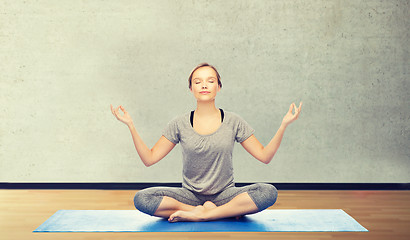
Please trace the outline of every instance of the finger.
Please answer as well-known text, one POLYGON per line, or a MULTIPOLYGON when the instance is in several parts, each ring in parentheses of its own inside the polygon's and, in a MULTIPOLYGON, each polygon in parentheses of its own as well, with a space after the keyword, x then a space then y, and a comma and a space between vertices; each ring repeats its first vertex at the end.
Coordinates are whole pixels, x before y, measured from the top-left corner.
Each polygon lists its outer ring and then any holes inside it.
POLYGON ((289 110, 290 114, 291 112, 292 114, 293 104, 291 104, 289 110))
POLYGON ((118 114, 114 108, 113 110, 113 114, 118 120, 118 114))
POLYGON ((295 108, 295 115, 298 111, 298 108, 296 106, 294 102, 293 105, 295 108))
POLYGON ((111 112, 114 114, 113 106, 111 105, 110 104, 111 108, 111 112))
POLYGON ((117 117, 120 115, 119 111, 119 107, 114 110, 116 111, 114 111, 117 117))
POLYGON ((300 113, 300 111, 297 111, 295 115, 294 114, 295 118, 296 119, 297 119, 300 113))
POLYGON ((300 103, 299 110, 300 112, 303 102, 302 101, 300 103))
POLYGON ((121 106, 120 105, 121 110, 125 113, 126 113, 125 109, 121 106))
POLYGON ((115 115, 115 109, 111 104, 111 110, 114 115, 115 115))
POLYGON ((295 120, 296 119, 298 119, 298 117, 301 111, 301 105, 300 105, 297 112, 295 120))

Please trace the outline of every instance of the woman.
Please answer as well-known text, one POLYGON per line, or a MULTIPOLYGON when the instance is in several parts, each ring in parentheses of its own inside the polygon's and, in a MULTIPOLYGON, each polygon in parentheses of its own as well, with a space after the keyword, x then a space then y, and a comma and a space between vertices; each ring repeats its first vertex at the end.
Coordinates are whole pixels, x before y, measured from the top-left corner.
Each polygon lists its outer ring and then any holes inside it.
POLYGON ((273 205, 277 198, 277 190, 272 184, 258 183, 242 187, 235 187, 233 178, 232 153, 235 141, 239 142, 253 157, 266 164, 271 161, 279 146, 286 128, 290 123, 297 119, 300 113, 302 104, 297 109, 295 103, 291 104, 288 112, 284 117, 281 125, 275 136, 265 148, 253 135, 254 131, 247 122, 238 115, 215 107, 215 97, 222 87, 220 76, 215 67, 206 63, 202 63, 193 69, 188 80, 190 89, 197 101, 197 108, 192 112, 180 115, 171 120, 163 131, 159 140, 152 149, 148 148, 139 136, 127 111, 121 106, 115 109, 111 106, 111 110, 115 117, 129 127, 132 135, 135 147, 142 161, 147 167, 156 163, 166 156, 177 144, 181 143, 183 155, 183 177, 182 188, 164 187, 152 187, 137 192, 134 198, 134 204, 137 209, 150 215, 167 218, 169 222, 188 221, 207 221, 230 217, 236 217, 259 212, 273 205), (124 115, 119 114, 119 108, 123 111, 124 115), (295 106, 295 114, 291 113, 295 106))

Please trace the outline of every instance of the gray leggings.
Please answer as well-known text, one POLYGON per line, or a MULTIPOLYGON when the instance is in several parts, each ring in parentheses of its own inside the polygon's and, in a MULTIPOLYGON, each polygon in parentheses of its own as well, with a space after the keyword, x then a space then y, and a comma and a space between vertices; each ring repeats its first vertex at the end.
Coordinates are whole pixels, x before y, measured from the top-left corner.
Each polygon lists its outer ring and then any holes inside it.
POLYGON ((278 193, 276 188, 273 185, 265 183, 257 183, 242 187, 231 187, 227 188, 221 192, 213 195, 204 195, 193 192, 185 188, 163 187, 154 187, 141 190, 137 192, 134 198, 134 206, 140 211, 153 216, 159 206, 164 196, 170 197, 180 202, 194 206, 203 205, 206 201, 210 201, 219 206, 227 203, 233 199, 236 196, 244 192, 247 192, 260 211, 261 211, 273 205, 276 201, 278 193))

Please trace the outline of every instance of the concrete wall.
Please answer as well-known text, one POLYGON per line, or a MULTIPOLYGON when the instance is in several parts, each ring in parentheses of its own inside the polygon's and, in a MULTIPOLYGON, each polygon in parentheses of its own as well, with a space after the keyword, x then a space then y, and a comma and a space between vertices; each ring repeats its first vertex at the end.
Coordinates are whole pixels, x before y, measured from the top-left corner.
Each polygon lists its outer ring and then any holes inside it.
POLYGON ((181 182, 182 158, 180 144, 158 164, 148 168, 143 165, 134 147, 129 129, 111 115, 110 104, 123 106, 131 115, 138 131, 150 149, 158 140, 165 125, 175 116, 195 109, 196 101, 189 91, 187 81, 190 71, 202 61, 215 65, 221 74, 223 87, 216 99, 216 106, 239 114, 256 130, 255 135, 262 144, 267 145, 276 132, 291 103, 305 102, 300 117, 287 128, 279 151, 269 165, 260 164, 237 143, 234 150, 235 176, 237 182, 270 182, 389 183, 410 182, 409 45, 410 10, 408 1, 338 1, 318 0, 290 1, 286 0, 270 1, 233 0, 225 1, 135 1, 131 0, 89 1, 70 0, 58 1, 45 0, 31 1, 0 0, 0 182, 181 182))

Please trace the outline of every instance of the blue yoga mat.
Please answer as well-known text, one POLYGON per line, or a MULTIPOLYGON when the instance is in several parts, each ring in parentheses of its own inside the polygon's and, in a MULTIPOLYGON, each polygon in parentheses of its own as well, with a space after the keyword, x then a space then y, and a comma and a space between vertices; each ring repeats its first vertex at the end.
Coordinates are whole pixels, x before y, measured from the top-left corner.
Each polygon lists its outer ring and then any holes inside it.
POLYGON ((32 232, 310 232, 363 231, 369 231, 341 209, 320 209, 290 210, 284 209, 272 210, 268 209, 258 213, 245 216, 238 220, 234 218, 230 218, 206 222, 182 222, 170 223, 165 219, 147 215, 136 210, 59 210, 36 229, 32 232))

